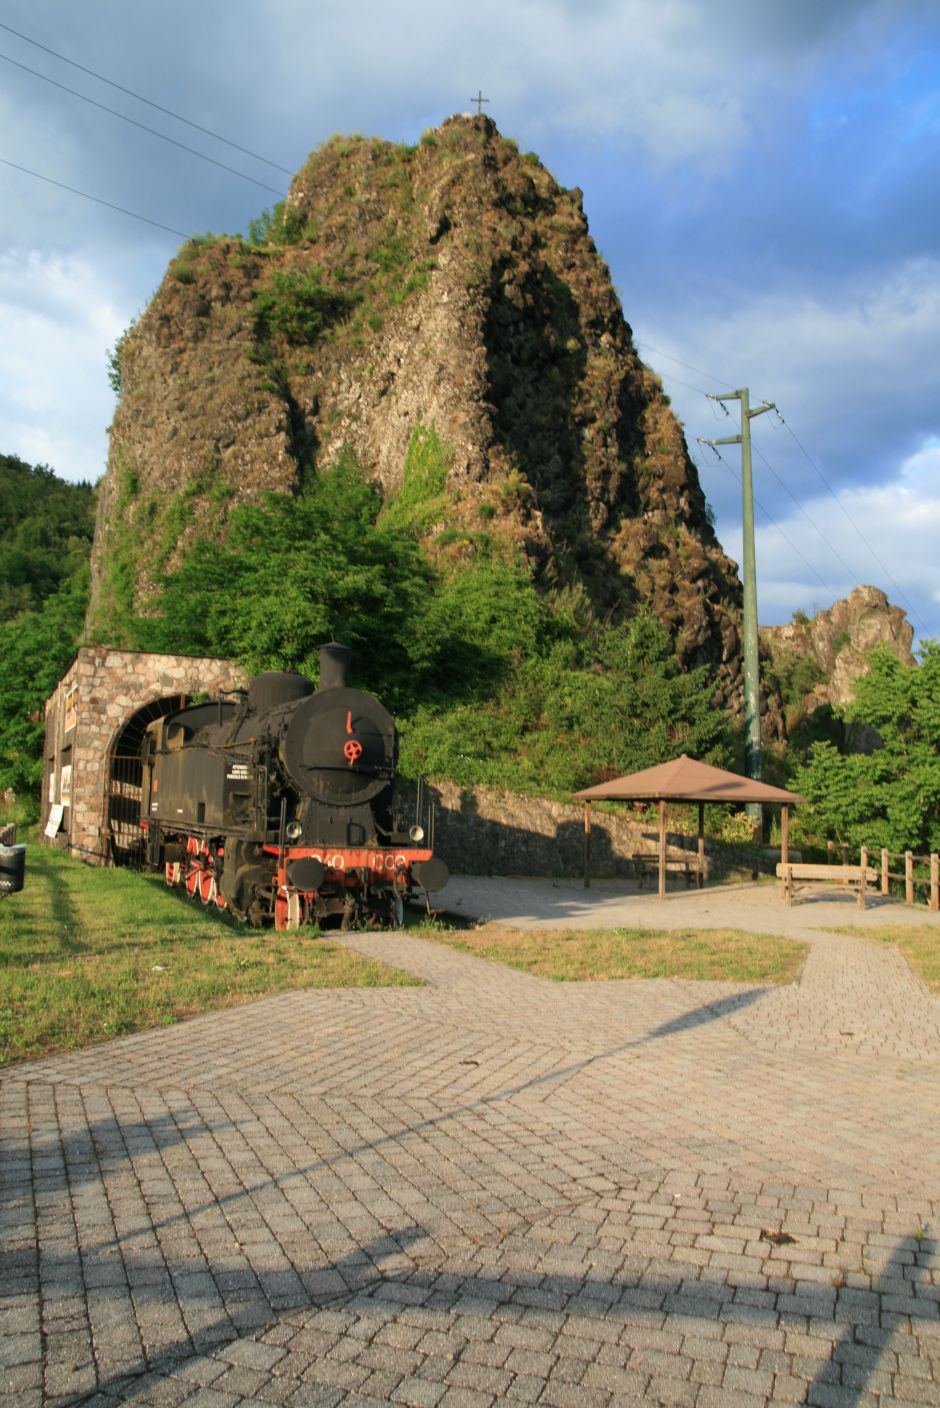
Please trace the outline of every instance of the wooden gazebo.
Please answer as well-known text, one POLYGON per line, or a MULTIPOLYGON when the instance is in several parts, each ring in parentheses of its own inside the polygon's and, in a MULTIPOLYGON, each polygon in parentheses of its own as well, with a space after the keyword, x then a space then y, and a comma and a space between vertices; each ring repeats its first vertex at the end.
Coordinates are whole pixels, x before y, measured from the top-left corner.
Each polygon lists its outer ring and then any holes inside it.
POLYGON ((666 897, 666 835, 665 816, 667 803, 698 803, 698 887, 702 887, 704 880, 704 808, 705 802, 742 805, 750 803, 781 805, 781 862, 786 865, 788 858, 788 807, 805 799, 789 791, 696 761, 683 754, 672 761, 577 792, 574 797, 585 802, 585 887, 590 884, 591 802, 597 800, 620 800, 657 802, 659 814, 659 896, 666 897))

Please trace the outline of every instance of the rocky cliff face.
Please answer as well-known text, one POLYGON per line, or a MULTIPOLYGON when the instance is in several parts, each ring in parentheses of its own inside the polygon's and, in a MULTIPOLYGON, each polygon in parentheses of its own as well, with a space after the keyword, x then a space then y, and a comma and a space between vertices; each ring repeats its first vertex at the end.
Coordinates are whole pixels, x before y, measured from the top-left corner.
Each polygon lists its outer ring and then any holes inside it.
MULTIPOLYGON (((827 610, 820 611, 811 619, 796 619, 788 625, 761 629, 760 635, 781 680, 792 682, 783 691, 791 706, 791 722, 827 704, 840 711, 854 699, 856 680, 868 670, 866 653, 877 646, 885 646, 907 665, 915 663, 911 650, 913 630, 902 609, 891 605, 882 590, 862 584, 827 610)), ((860 750, 866 741, 860 735, 855 744, 860 750)))
POLYGON ((454 117, 409 149, 374 140, 332 140, 312 156, 293 181, 284 214, 256 243, 226 238, 184 245, 149 307, 120 348, 121 396, 113 427, 93 562, 92 629, 113 633, 130 612, 146 612, 154 581, 200 535, 224 534, 229 506, 267 490, 296 494, 308 476, 350 449, 389 499, 400 490, 414 434, 432 426, 447 452, 446 504, 424 534, 429 551, 454 558, 469 554, 480 528, 527 554, 542 584, 583 587, 596 610, 617 619, 647 602, 669 629, 685 662, 711 665, 729 702, 740 692, 740 583, 713 532, 698 477, 657 378, 640 362, 606 267, 590 237, 578 190, 563 190, 532 154, 521 156, 487 118, 454 117))

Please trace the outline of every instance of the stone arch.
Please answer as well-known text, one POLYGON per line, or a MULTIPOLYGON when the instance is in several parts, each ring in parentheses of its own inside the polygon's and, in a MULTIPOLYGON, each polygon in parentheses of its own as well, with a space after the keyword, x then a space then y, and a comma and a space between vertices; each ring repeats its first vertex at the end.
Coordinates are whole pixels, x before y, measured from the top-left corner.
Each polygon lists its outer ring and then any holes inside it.
POLYGON ((42 815, 43 843, 63 848, 91 864, 128 863, 140 849, 139 809, 137 813, 137 836, 130 828, 133 802, 139 807, 140 767, 132 762, 148 722, 200 695, 212 696, 245 687, 245 671, 232 660, 111 649, 104 646, 79 647, 79 651, 47 703, 42 815), (124 776, 115 760, 127 759, 124 776))
POLYGON ((107 858, 112 865, 140 868, 145 860, 146 832, 141 826, 142 744, 148 724, 191 703, 192 696, 183 693, 156 698, 133 711, 113 736, 106 757, 106 788, 105 815, 107 858))

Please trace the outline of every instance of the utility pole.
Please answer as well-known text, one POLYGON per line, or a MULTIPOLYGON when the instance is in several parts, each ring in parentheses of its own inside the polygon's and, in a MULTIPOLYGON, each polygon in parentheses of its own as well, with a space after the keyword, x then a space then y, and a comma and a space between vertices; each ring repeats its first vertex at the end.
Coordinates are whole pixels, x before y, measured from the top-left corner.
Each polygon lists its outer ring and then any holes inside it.
MULTIPOLYGON (((722 395, 709 395, 709 399, 718 401, 739 400, 741 404, 741 431, 740 435, 698 441, 709 446, 740 443, 742 449, 743 598, 743 640, 745 751, 745 770, 748 777, 757 780, 761 779, 762 769, 758 628, 754 531, 754 512, 750 428, 750 419, 777 407, 772 403, 765 403, 750 409, 748 387, 722 395)), ((762 824, 762 807, 758 804, 749 804, 746 811, 755 823, 762 824)))

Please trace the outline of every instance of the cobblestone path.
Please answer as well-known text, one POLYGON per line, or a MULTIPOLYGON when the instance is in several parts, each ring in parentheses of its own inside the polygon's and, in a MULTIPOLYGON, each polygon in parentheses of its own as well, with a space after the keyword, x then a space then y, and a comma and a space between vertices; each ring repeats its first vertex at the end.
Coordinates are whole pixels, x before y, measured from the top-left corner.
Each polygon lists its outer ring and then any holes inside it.
POLYGON ((123 1403, 211 1408, 256 1404, 486 1408, 499 1400, 557 1408, 635 1403, 720 1408, 802 1403, 843 1407, 940 1403, 940 1008, 896 953, 869 940, 807 931, 812 947, 801 981, 789 989, 673 981, 552 984, 407 936, 350 936, 345 942, 423 977, 424 988, 298 992, 9 1071, 0 1089, 2 1148, 0 1397, 13 1406, 123 1403))

